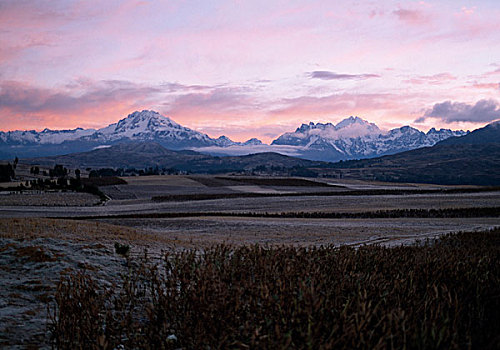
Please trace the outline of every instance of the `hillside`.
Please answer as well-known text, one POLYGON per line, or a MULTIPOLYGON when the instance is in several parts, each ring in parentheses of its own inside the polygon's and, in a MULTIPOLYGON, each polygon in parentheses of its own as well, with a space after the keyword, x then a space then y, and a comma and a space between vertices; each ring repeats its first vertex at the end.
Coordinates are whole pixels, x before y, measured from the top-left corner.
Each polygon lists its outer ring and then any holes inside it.
POLYGON ((170 168, 197 173, 219 173, 231 171, 249 171, 256 168, 269 168, 274 167, 285 168, 323 166, 324 162, 315 162, 287 156, 275 153, 262 153, 244 156, 222 157, 217 157, 203 154, 192 151, 177 151, 169 150, 154 142, 130 142, 97 149, 88 152, 76 153, 60 156, 26 159, 22 161, 26 163, 52 166, 57 163, 68 167, 89 168, 143 168, 147 167, 170 168))

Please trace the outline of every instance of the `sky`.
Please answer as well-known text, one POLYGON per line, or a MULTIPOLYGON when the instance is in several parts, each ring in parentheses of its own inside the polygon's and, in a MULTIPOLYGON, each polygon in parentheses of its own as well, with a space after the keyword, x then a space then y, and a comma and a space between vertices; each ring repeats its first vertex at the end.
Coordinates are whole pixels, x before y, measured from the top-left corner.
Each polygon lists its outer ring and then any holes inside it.
POLYGON ((150 109, 157 111, 183 125, 215 137, 224 134, 239 142, 255 136, 266 142, 309 121, 336 123, 353 114, 374 123, 384 130, 409 125, 425 131, 430 128, 475 129, 500 118, 500 0, 370 1, 341 0, 331 1, 258 0, 146 1, 0 0, 0 130, 99 128, 118 121, 136 110, 150 109))

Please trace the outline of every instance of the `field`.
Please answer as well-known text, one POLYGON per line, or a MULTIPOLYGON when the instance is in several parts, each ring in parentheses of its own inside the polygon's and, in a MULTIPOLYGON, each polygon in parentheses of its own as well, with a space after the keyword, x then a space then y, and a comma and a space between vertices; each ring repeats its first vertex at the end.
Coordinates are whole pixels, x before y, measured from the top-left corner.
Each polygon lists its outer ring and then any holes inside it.
POLYGON ((56 207, 65 206, 92 206, 99 203, 99 198, 88 193, 60 192, 48 192, 32 191, 34 192, 20 193, 10 193, 8 194, 4 193, 0 195, 0 207, 15 206, 58 206, 56 207))
MULTIPOLYGON (((117 294, 104 292, 113 285, 121 286, 123 273, 140 267, 144 249, 148 249, 148 262, 162 263, 164 254, 177 254, 194 249, 197 255, 212 251, 214 245, 225 244, 224 249, 234 254, 257 244, 293 262, 312 247, 326 254, 342 246, 360 250, 365 245, 382 245, 396 249, 373 254, 388 254, 397 260, 396 255, 401 253, 400 245, 410 246, 417 241, 431 240, 428 249, 432 252, 434 240, 446 234, 461 231, 476 232, 482 241, 495 242, 497 238, 485 238, 481 232, 500 227, 500 191, 496 188, 424 185, 320 179, 196 176, 143 176, 122 178, 126 182, 102 180, 100 189, 111 199, 101 205, 98 197, 84 193, 63 192, 32 194, 1 194, 0 199, 0 266, 4 288, 0 292, 0 346, 29 345, 49 347, 51 335, 63 347, 75 347, 66 337, 68 323, 64 320, 65 314, 47 314, 47 304, 55 311, 56 302, 67 303, 61 294, 56 294, 56 285, 62 276, 67 283, 94 283, 103 287, 95 298, 116 298, 117 294), (127 255, 118 254, 115 243, 131 248, 127 255), (52 325, 52 332, 46 332, 47 321, 52 325), (153 197, 162 197, 168 200, 153 200, 153 197)), ((231 340, 233 348, 285 346, 288 338, 283 338, 289 325, 279 323, 279 333, 267 327, 256 313, 243 324, 245 337, 231 340), (253 329, 254 321, 261 325, 253 329)), ((447 325, 445 344, 461 347, 472 338, 447 332, 463 331, 466 326, 447 325)), ((164 347, 230 346, 218 336, 205 343, 199 339, 194 343, 187 343, 183 334, 183 341, 163 344, 164 347)), ((308 331, 297 326, 297 338, 292 337, 291 348, 296 348, 308 331)), ((379 299, 367 291, 367 303, 380 303, 379 299)), ((499 254, 493 244, 492 251, 480 250, 472 254, 499 254)), ((491 259, 490 272, 498 271, 498 260, 491 259)), ((301 269, 306 276, 316 269, 315 264, 301 269)), ((311 343, 315 347, 330 344, 325 339, 315 336, 321 343, 311 343)), ((115 338, 99 338, 117 346, 115 338)), ((450 256, 448 267, 452 267, 457 255, 450 256)), ((436 284, 440 293, 447 293, 442 284, 436 284)), ((353 263, 358 259, 354 249, 350 258, 353 263)), ((400 328, 395 326, 393 334, 403 334, 400 328)), ((443 302, 440 296, 427 302, 443 302)), ((475 236, 471 232, 466 240, 472 242, 475 236)), ((182 331, 175 329, 175 335, 180 339, 182 331)), ((412 311, 402 304, 400 310, 412 311)), ((375 345, 367 340, 365 348, 375 345)), ((418 254, 427 254, 414 247, 418 254)), ((221 296, 209 294, 216 300, 221 296)), ((403 317, 406 322, 417 322, 403 317)), ((448 269, 443 274, 453 273, 448 269)))

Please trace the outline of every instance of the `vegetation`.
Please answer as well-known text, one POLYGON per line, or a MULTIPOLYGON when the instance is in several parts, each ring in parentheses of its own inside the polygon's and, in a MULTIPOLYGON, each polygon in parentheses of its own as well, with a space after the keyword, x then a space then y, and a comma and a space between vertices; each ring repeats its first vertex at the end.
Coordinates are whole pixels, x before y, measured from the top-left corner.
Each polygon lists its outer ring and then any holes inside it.
POLYGON ((15 177, 15 171, 17 167, 19 160, 17 156, 16 156, 14 160, 12 166, 9 161, 7 164, 0 164, 0 182, 8 182, 12 181, 15 177))
POLYGON ((90 177, 87 179, 82 179, 82 184, 87 185, 100 186, 119 185, 126 184, 128 183, 124 180, 118 177, 114 176, 105 176, 103 177, 90 177))
POLYGON ((0 164, 0 182, 9 182, 15 177, 15 173, 14 168, 10 163, 6 164, 0 164))
POLYGON ((355 219, 396 218, 464 218, 487 217, 500 217, 500 207, 475 207, 473 208, 453 208, 431 209, 406 209, 384 210, 361 212, 280 212, 276 213, 262 212, 185 212, 160 212, 152 213, 124 214, 97 216, 80 216, 74 217, 74 219, 125 218, 133 218, 137 219, 144 218, 168 218, 191 217, 242 217, 265 218, 297 218, 320 219, 355 219))
POLYGON ((288 247, 268 248, 258 246, 235 248, 221 245, 205 251, 167 252, 161 264, 154 263, 145 255, 137 265, 129 261, 130 271, 124 276, 121 288, 105 288, 88 275, 79 273, 63 278, 59 284, 51 310, 50 329, 54 346, 58 348, 114 349, 119 348, 163 349, 253 348, 272 349, 292 348, 311 349, 347 348, 360 349, 492 349, 500 347, 500 229, 488 232, 449 234, 436 242, 404 247, 390 248, 368 246, 357 249, 345 247, 295 248, 288 247))
POLYGON ((125 244, 122 244, 118 242, 117 241, 114 245, 116 253, 121 255, 126 256, 128 255, 130 250, 130 246, 125 244))
POLYGON ((153 167, 148 167, 141 169, 137 169, 133 167, 124 169, 125 168, 115 168, 117 169, 109 168, 102 168, 91 170, 90 169, 89 178, 103 177, 124 176, 140 176, 163 175, 175 175, 184 174, 187 172, 180 171, 174 168, 161 168, 161 169, 157 166, 153 167))
MULTIPOLYGON (((98 186, 109 184, 126 184, 126 182, 118 178, 98 180, 86 179, 82 179, 80 175, 81 173, 79 169, 75 169, 75 177, 68 176, 69 172, 68 169, 57 163, 52 169, 49 169, 49 174, 50 178, 38 178, 34 180, 30 180, 26 181, 26 185, 22 184, 12 187, 1 188, 0 190, 11 191, 37 190, 41 191, 52 190, 70 191, 91 193, 100 197, 101 201, 109 199, 99 190, 98 186)), ((11 165, 7 164, 8 165, 0 165, 0 176, 3 176, 5 170, 6 176, 10 176, 8 181, 14 177, 14 171, 11 165)), ((39 175, 40 171, 39 166, 30 168, 30 173, 39 175)))
MULTIPOLYGON (((261 186, 281 186, 314 187, 339 187, 330 185, 324 182, 313 181, 305 179, 297 178, 291 178, 269 177, 215 177, 215 179, 227 180, 245 184, 261 186)), ((200 177, 195 180, 199 181, 200 177)))

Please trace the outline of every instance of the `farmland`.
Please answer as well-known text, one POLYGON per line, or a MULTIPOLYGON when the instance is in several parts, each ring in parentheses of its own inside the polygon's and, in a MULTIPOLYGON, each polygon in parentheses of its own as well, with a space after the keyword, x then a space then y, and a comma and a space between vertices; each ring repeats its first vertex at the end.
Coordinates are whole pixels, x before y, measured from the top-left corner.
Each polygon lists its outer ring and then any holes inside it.
MULTIPOLYGON (((153 262, 163 264, 165 252, 173 259, 186 259, 192 251, 197 256, 216 254, 221 249, 231 254, 256 254, 264 260, 272 251, 276 256, 273 265, 299 260, 306 256, 314 262, 322 256, 340 256, 339 246, 353 250, 344 257, 353 263, 358 259, 371 259, 372 254, 394 259, 410 252, 398 247, 402 244, 420 257, 441 255, 445 246, 434 248, 435 239, 459 231, 469 231, 468 235, 447 239, 462 248, 446 257, 449 264, 439 274, 450 275, 453 261, 460 254, 469 254, 465 246, 477 237, 479 242, 489 242, 492 246, 469 252, 474 256, 492 256, 499 251, 496 245, 498 232, 482 233, 500 226, 500 191, 496 188, 410 184, 317 179, 214 176, 191 176, 154 176, 126 177, 119 181, 99 180, 99 189, 110 199, 102 203, 99 197, 88 193, 60 192, 1 194, 0 200, 0 255, 3 289, 0 310, 0 345, 29 344, 46 347, 54 341, 62 347, 79 346, 66 336, 75 332, 68 327, 64 306, 72 307, 64 294, 56 294, 56 286, 63 277, 60 293, 70 284, 83 299, 89 292, 86 288, 97 284, 99 293, 91 298, 99 305, 119 296, 108 289, 113 285, 126 289, 122 275, 133 267, 139 274, 153 262), (131 249, 127 256, 118 253, 115 243, 131 249), (362 248, 366 245, 394 247, 390 250, 362 248), (417 241, 427 241, 429 246, 411 246, 417 241), (148 252, 148 264, 142 265, 145 248, 148 252), (52 325, 51 332, 45 332, 46 321, 52 325), (366 249, 364 255, 356 255, 356 249, 366 249), (47 305, 51 306, 52 314, 47 314, 47 305), (224 243, 223 249, 213 247, 224 243)), ((307 330, 297 323, 279 323, 274 309, 279 305, 266 300, 272 329, 263 324, 262 315, 251 310, 240 337, 229 336, 234 348, 285 346, 290 340, 293 348, 307 337, 307 330), (283 337, 290 331, 293 338, 283 337)), ((391 299, 378 299, 371 284, 382 275, 370 277, 367 269, 342 275, 354 282, 353 276, 365 276, 367 295, 347 288, 344 298, 385 306, 391 299)), ((171 330, 180 341, 161 345, 165 347, 226 346, 224 332, 205 341, 187 333, 185 327, 171 330)), ((479 344, 472 333, 463 333, 464 314, 452 314, 456 328, 445 330, 444 345, 461 347, 469 341, 479 344)), ((426 301, 441 305, 449 288, 463 289, 463 285, 431 284, 424 288, 438 288, 439 294, 426 301)), ((394 336, 405 334, 414 343, 419 339, 428 345, 433 339, 431 333, 409 334, 394 324, 394 336)), ((349 315, 325 314, 322 306, 313 313, 331 321, 343 319, 349 324, 357 311, 349 309, 349 315)), ((305 261, 299 269, 307 275, 320 267, 305 261)), ((285 283, 301 285, 296 273, 289 276, 279 275, 285 283)), ((315 335, 312 345, 327 346, 332 339, 315 335)), ((117 346, 118 333, 108 334, 103 340, 117 346)), ((130 346, 153 341, 141 337, 130 339, 130 346)), ((293 300, 289 298, 293 290, 283 290, 283 306, 293 300)), ((301 309, 285 317, 310 317, 301 309)), ((465 291, 453 296, 465 302, 471 298, 465 291)), ((414 312, 411 305, 401 304, 398 312, 414 312)), ((370 312, 392 315, 392 311, 384 307, 370 312)), ((442 329, 441 321, 436 319, 426 326, 442 329)), ((199 274, 211 267, 199 260, 199 274)), ((209 297, 219 301, 222 296, 209 289, 209 297)), ((477 268, 478 259, 467 262, 469 269, 477 268)), ((116 332, 135 332, 132 324, 116 332)), ((495 278, 496 265, 492 262, 490 278, 495 278)), ((407 324, 417 321, 400 315, 407 324)), ((328 297, 333 306, 342 301, 328 297)), ((185 314, 176 314, 167 317, 192 317, 185 314)), ((233 264, 221 257, 221 265, 233 264)), ((255 300, 241 301, 250 307, 255 300)), ((175 323, 181 327, 183 321, 179 318, 175 323)), ((400 271, 410 271, 403 264, 400 271)), ((112 317, 129 317, 126 313, 112 317)), ((207 311, 204 317, 214 317, 207 311)), ((274 288, 263 280, 267 288, 274 288)), ((83 341, 79 334, 75 341, 83 341)), ((367 340, 367 348, 374 344, 367 340)), ((232 277, 236 272, 227 270, 232 277)), ((187 306, 191 301, 183 299, 187 306)))

